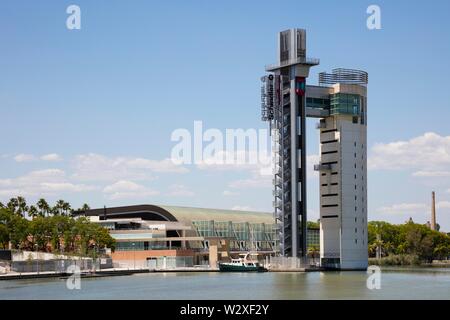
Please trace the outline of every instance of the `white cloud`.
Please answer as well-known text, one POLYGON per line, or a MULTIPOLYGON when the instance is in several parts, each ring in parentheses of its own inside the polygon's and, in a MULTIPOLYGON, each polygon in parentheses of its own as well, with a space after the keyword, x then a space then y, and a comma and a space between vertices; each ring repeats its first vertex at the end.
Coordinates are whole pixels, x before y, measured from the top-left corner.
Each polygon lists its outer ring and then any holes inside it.
POLYGON ((195 193, 187 188, 186 186, 180 184, 170 185, 168 195, 171 196, 177 196, 186 197, 190 197, 195 195, 195 193))
POLYGON ((228 186, 231 188, 241 189, 254 188, 268 188, 272 186, 271 182, 271 178, 267 178, 255 177, 256 178, 241 179, 230 182, 228 186))
POLYGON ((124 180, 120 180, 111 185, 104 187, 103 191, 107 196, 110 200, 131 199, 141 199, 151 197, 159 194, 159 192, 146 187, 140 184, 130 181, 124 180))
POLYGON ((90 154, 80 155, 76 156, 73 163, 74 167, 74 171, 73 178, 86 181, 107 181, 130 180, 138 181, 155 179, 154 174, 163 172, 170 173, 185 173, 189 171, 184 167, 174 164, 170 159, 166 159, 159 161, 141 158, 117 157, 110 158, 99 154, 91 153, 90 154))
POLYGON ((237 196, 240 194, 237 192, 230 191, 228 190, 224 190, 222 194, 224 195, 222 196, 237 196))
POLYGON ((182 165, 177 165, 170 159, 159 160, 161 161, 147 159, 143 158, 137 158, 133 159, 127 159, 125 164, 131 168, 142 169, 147 169, 159 173, 186 173, 190 171, 186 168, 181 166, 182 165))
POLYGON ((440 201, 436 203, 436 208, 439 209, 449 209, 450 207, 450 201, 440 201))
POLYGON ((70 183, 67 179, 65 172, 59 169, 47 169, 43 170, 33 171, 25 175, 14 178, 0 179, 0 195, 6 197, 12 197, 20 195, 25 196, 47 196, 56 195, 65 192, 81 192, 94 190, 95 186, 89 186, 81 184, 76 184, 70 183))
POLYGON ((433 132, 429 132, 406 141, 400 141, 388 143, 379 143, 372 147, 368 162, 369 169, 385 169, 389 170, 402 169, 416 169, 425 170, 415 176, 424 176, 426 172, 437 171, 448 171, 450 164, 450 136, 441 136, 433 132))
POLYGON ((35 156, 31 154, 19 154, 15 156, 14 159, 17 162, 28 162, 36 160, 35 156))
POLYGON ((417 171, 412 174, 412 175, 416 177, 450 177, 450 171, 417 171))
POLYGON ((55 183, 51 183, 45 182, 40 184, 40 185, 45 193, 50 192, 54 193, 58 192, 81 192, 92 191, 98 189, 96 188, 98 187, 81 184, 75 184, 67 182, 55 183))
POLYGON ((61 161, 62 159, 63 158, 59 155, 55 153, 50 153, 52 154, 47 154, 40 157, 41 160, 46 161, 61 161))
POLYGON ((235 150, 233 151, 218 151, 212 156, 205 158, 202 163, 197 164, 197 168, 201 170, 226 171, 251 171, 260 173, 271 169, 271 155, 263 152, 244 150, 235 150))
POLYGON ((383 213, 394 214, 421 213, 426 213, 427 209, 428 211, 430 207, 423 203, 402 203, 398 204, 394 204, 389 206, 384 206, 377 209, 377 212, 383 213))

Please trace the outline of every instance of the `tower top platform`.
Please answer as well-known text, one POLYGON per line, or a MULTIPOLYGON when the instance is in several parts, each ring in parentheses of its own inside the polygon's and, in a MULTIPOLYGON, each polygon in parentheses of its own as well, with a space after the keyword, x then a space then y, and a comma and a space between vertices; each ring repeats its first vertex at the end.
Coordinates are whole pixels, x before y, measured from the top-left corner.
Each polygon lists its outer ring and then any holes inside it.
POLYGON ((289 29, 278 33, 278 63, 266 66, 265 68, 267 72, 272 72, 278 70, 282 68, 294 66, 301 65, 309 67, 317 65, 320 63, 319 59, 311 58, 307 58, 306 53, 306 30, 294 28, 295 29, 289 29))

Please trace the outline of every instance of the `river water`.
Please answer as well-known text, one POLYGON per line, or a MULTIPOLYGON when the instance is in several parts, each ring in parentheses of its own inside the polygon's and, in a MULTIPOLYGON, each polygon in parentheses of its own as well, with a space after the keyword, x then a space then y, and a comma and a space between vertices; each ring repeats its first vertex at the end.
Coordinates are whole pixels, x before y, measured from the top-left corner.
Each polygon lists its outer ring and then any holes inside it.
POLYGON ((0 281, 0 299, 162 299, 231 299, 235 300, 258 299, 450 299, 450 269, 440 268, 395 268, 397 269, 382 269, 380 281, 381 289, 367 289, 366 281, 369 275, 364 272, 320 272, 296 273, 154 273, 98 278, 87 278, 81 280, 81 290, 68 290, 66 284, 66 280, 59 279, 12 280, 0 281))

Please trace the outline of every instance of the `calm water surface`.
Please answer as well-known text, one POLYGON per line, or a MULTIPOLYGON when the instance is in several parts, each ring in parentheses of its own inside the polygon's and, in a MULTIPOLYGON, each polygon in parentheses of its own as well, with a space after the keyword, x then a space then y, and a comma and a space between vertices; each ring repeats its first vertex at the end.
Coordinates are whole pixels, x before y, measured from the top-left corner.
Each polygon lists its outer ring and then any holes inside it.
POLYGON ((322 272, 298 273, 155 273, 113 277, 82 279, 80 290, 68 290, 63 279, 48 279, 0 281, 0 299, 193 299, 344 299, 450 299, 450 269, 425 268, 411 269, 399 268, 397 269, 384 269, 381 275, 381 290, 369 290, 366 286, 366 280, 368 275, 364 272, 322 272))

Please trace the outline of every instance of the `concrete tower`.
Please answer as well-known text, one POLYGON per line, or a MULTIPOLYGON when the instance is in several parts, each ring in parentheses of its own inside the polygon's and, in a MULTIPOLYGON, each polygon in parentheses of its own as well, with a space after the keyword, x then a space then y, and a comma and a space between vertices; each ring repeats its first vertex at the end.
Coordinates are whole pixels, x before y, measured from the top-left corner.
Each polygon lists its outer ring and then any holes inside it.
POLYGON ((320 132, 320 163, 314 168, 319 171, 320 187, 320 254, 322 266, 343 269, 364 269, 368 267, 367 223, 367 92, 366 86, 368 77, 366 72, 347 69, 335 69, 331 74, 325 73, 319 74, 319 87, 311 88, 311 100, 322 98, 330 113, 321 119, 318 125, 320 132))

